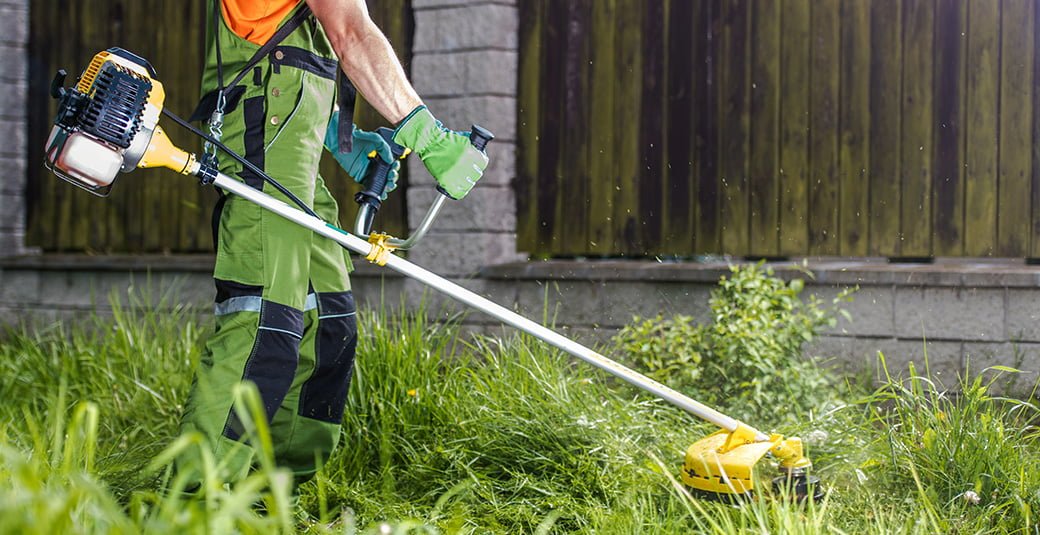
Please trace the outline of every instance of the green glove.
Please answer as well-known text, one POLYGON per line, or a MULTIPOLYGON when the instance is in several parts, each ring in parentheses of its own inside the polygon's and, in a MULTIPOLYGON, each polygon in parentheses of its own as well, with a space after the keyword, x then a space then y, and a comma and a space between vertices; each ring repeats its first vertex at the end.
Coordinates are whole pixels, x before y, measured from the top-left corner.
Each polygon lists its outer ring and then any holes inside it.
POLYGON ((425 106, 419 106, 402 121, 394 132, 393 142, 408 148, 418 154, 427 169, 433 176, 443 191, 456 200, 463 198, 475 185, 482 175, 488 164, 488 158, 484 152, 477 149, 470 142, 468 133, 455 132, 447 129, 431 115, 425 106))
POLYGON ((353 125, 352 138, 352 149, 348 152, 339 152, 338 147, 338 134, 339 110, 333 113, 329 123, 324 142, 324 146, 355 181, 360 183, 366 178, 371 158, 377 155, 391 165, 386 188, 381 196, 381 200, 386 200, 387 194, 396 188, 399 175, 400 162, 394 159, 389 145, 382 137, 375 133, 362 130, 353 125))

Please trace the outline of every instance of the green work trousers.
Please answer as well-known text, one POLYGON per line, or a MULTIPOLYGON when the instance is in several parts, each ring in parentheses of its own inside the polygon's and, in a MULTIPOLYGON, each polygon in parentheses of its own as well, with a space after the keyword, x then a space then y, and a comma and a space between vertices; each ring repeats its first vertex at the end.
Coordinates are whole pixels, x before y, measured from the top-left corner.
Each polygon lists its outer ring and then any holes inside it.
MULTIPOLYGON (((246 381, 257 386, 273 439, 276 463, 292 470, 298 482, 311 476, 336 446, 353 365, 357 334, 354 301, 348 276, 351 264, 346 250, 333 242, 241 198, 229 195, 218 206, 216 237, 217 253, 214 277, 216 286, 215 331, 206 344, 183 418, 183 430, 202 432, 225 471, 214 475, 229 483, 244 477, 256 462, 256 443, 233 408, 233 388, 246 381)), ((310 19, 252 69, 235 88, 235 108, 224 117, 223 142, 284 185, 325 220, 337 225, 338 207, 318 173, 318 165, 336 91, 337 62, 317 23, 310 19)), ((259 47, 239 37, 220 24, 224 72, 237 73, 259 47)), ((287 202, 285 196, 226 156, 221 159, 222 171, 287 202)), ((178 470, 187 470, 201 478, 199 458, 186 455, 178 461, 178 470)), ((204 76, 203 91, 215 87, 212 40, 209 67, 204 76)))

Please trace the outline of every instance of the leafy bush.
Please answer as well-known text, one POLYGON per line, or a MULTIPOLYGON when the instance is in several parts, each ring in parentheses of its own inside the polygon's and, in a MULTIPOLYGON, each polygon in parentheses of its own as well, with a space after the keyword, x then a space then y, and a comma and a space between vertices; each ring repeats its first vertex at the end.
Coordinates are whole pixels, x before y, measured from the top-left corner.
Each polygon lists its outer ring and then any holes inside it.
POLYGON ((800 298, 805 284, 800 278, 786 282, 775 276, 773 269, 759 265, 731 266, 731 275, 720 280, 709 301, 713 323, 707 326, 694 325, 691 318, 679 315, 667 320, 660 316, 647 320, 638 317, 614 338, 621 352, 628 355, 633 364, 653 377, 696 398, 734 410, 742 418, 774 422, 792 410, 780 411, 781 406, 801 412, 813 409, 832 397, 828 390, 828 374, 813 361, 803 358, 802 347, 816 336, 822 328, 834 324, 839 304, 849 298, 849 292, 840 293, 830 308, 824 308, 814 295, 807 300, 800 298))
POLYGON ((692 317, 679 315, 666 319, 659 315, 654 318, 643 320, 637 317, 633 324, 626 327, 616 338, 621 351, 631 357, 633 363, 638 370, 644 370, 648 376, 662 383, 673 385, 692 385, 701 375, 702 352, 706 348, 707 330, 703 327, 694 324, 692 317))

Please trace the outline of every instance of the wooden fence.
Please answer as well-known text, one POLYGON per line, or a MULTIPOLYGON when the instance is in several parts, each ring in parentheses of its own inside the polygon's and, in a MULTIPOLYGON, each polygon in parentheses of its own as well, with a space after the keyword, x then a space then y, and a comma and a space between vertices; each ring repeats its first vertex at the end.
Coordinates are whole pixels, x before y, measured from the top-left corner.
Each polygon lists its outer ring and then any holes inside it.
POLYGON ((904 257, 965 256, 1040 257, 1040 117, 1038 8, 1034 0, 521 0, 518 189, 521 248, 543 256, 686 255, 717 253, 752 256, 840 255, 904 257))
MULTIPOLYGON (((48 251, 209 253, 212 249, 210 216, 217 194, 210 188, 200 188, 193 180, 165 171, 143 170, 119 177, 110 197, 102 200, 57 179, 42 167, 43 147, 57 107, 47 92, 55 71, 62 66, 74 77, 97 51, 118 45, 151 60, 167 90, 166 107, 186 118, 197 104, 203 57, 203 21, 207 0, 173 1, 165 0, 31 0, 29 98, 28 243, 48 251)), ((406 64, 411 52, 412 24, 410 0, 381 0, 369 2, 373 18, 381 25, 406 64)), ((324 159, 321 172, 340 202, 342 222, 352 221, 356 209, 351 197, 356 186, 331 158, 324 159)), ((406 178, 402 178, 401 191, 395 193, 380 212, 380 225, 394 232, 402 232, 406 226, 405 196, 406 178)), ((172 123, 165 125, 175 142, 188 149, 201 149, 201 142, 172 123)), ((358 125, 369 128, 379 125, 379 116, 362 103, 357 116, 358 125)))

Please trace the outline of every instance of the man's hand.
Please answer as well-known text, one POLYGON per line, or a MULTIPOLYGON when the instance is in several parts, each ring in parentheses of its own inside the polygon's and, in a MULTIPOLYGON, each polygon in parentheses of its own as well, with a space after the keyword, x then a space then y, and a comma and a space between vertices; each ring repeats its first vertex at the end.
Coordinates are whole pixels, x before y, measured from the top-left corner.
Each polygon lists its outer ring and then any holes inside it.
POLYGON ((410 149, 419 155, 427 169, 436 180, 443 191, 456 200, 463 198, 475 185, 482 175, 488 164, 488 158, 485 153, 472 145, 468 133, 455 132, 447 129, 423 106, 419 106, 408 115, 397 128, 393 137, 394 142, 410 149))
POLYGON ((347 152, 339 152, 338 147, 338 132, 339 110, 332 115, 324 141, 325 147, 354 180, 359 183, 366 179, 372 156, 377 157, 392 165, 387 180, 387 185, 380 199, 385 201, 387 194, 395 189, 399 174, 400 162, 394 159, 390 146, 379 134, 362 130, 353 125, 352 140, 352 149, 347 152))

